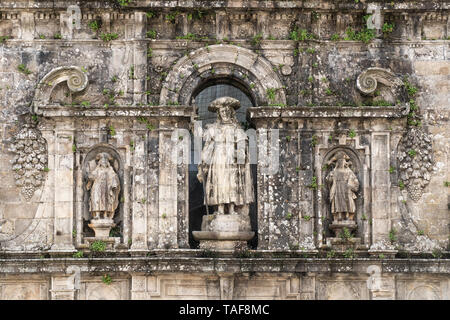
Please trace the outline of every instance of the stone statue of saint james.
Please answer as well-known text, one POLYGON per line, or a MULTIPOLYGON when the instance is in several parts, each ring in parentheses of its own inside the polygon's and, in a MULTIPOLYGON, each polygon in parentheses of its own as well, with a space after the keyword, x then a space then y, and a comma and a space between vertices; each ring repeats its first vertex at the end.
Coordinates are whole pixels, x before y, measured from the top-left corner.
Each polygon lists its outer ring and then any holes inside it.
POLYGON ((200 182, 204 183, 205 197, 205 205, 217 206, 217 214, 231 214, 248 213, 248 205, 254 201, 254 194, 250 167, 249 156, 248 137, 237 121, 235 110, 239 109, 240 105, 239 101, 230 97, 223 97, 215 100, 211 103, 208 109, 213 112, 217 112, 217 118, 216 122, 207 126, 203 136, 205 142, 199 166, 199 171, 197 176, 200 182))

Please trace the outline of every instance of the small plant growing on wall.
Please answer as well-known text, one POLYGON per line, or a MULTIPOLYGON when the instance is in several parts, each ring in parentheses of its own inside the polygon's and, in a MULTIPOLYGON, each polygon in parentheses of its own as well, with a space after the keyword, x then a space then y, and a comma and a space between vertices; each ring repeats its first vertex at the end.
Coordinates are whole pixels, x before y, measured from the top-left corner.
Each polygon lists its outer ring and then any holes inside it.
POLYGON ((317 178, 318 177, 314 176, 313 175, 311 184, 308 185, 309 188, 316 189, 318 188, 317 178))
POLYGON ((254 46, 256 46, 260 44, 263 37, 263 35, 261 34, 256 34, 252 39, 251 44, 254 46))
POLYGON ((115 128, 111 125, 109 127, 109 132, 110 136, 115 136, 116 134, 115 128))
POLYGON ((100 240, 96 240, 98 241, 95 241, 91 244, 90 249, 94 252, 104 252, 106 249, 106 243, 100 240))
POLYGON ((0 36, 0 44, 2 44, 6 42, 6 40, 10 39, 9 38, 9 36, 0 36))
POLYGON ((384 35, 385 36, 386 36, 393 32, 394 28, 395 28, 395 24, 393 23, 391 23, 385 22, 382 27, 382 31, 384 35))
POLYGON ((73 254, 73 258, 83 258, 84 254, 83 251, 77 251, 77 252, 73 254))
POLYGON ((338 41, 342 39, 340 37, 339 34, 333 34, 331 37, 331 41, 338 41))
POLYGON ((156 39, 157 37, 157 31, 155 30, 150 30, 146 32, 146 37, 152 39, 156 39))
POLYGON ((27 75, 31 74, 31 71, 27 68, 25 64, 19 64, 18 67, 18 71, 19 71, 27 75))
POLYGON ((110 285, 112 282, 112 278, 107 274, 106 274, 102 276, 102 282, 108 285, 110 285))
POLYGON ((408 151, 409 156, 412 157, 416 156, 417 152, 413 149, 412 149, 408 151))
POLYGON ((116 33, 102 33, 100 36, 101 39, 105 42, 110 42, 110 41, 118 39, 119 35, 116 33))
POLYGON ((123 7, 126 6, 130 5, 133 1, 134 0, 116 0, 116 1, 119 5, 123 7))
POLYGON ((95 33, 100 29, 101 21, 94 20, 90 22, 89 21, 88 25, 91 30, 95 33))
POLYGON ((275 100, 276 88, 268 88, 266 91, 267 96, 270 101, 274 101, 275 100))
POLYGON ((305 41, 314 39, 316 37, 311 33, 310 33, 305 29, 298 29, 297 27, 292 31, 291 31, 289 36, 290 40, 299 41, 305 41))
POLYGON ((167 14, 165 17, 166 22, 169 22, 174 23, 176 19, 176 17, 181 13, 177 11, 173 13, 173 12, 167 14))
POLYGON ((344 227, 340 234, 341 239, 345 241, 348 241, 351 237, 351 233, 349 229, 344 227))
POLYGON ((313 135, 312 137, 311 144, 312 147, 316 146, 318 143, 318 139, 317 135, 313 135))
POLYGON ((393 243, 397 240, 396 233, 396 229, 394 228, 392 228, 389 233, 389 239, 391 243, 393 243))
POLYGON ((348 259, 352 259, 354 256, 354 250, 351 248, 347 249, 344 253, 344 258, 348 259))
POLYGON ((348 134, 349 137, 351 138, 355 138, 356 137, 356 133, 355 130, 351 129, 348 134))

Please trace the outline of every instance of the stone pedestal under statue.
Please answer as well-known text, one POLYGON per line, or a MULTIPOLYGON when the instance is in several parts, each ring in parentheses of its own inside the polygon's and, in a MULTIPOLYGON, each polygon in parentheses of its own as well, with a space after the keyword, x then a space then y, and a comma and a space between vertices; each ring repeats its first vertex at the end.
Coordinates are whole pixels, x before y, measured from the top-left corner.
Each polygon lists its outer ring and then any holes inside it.
POLYGON ((201 231, 193 231, 193 235, 194 239, 200 242, 200 249, 229 250, 233 250, 238 247, 242 248, 247 246, 246 242, 250 240, 254 237, 255 233, 251 231, 250 219, 248 215, 232 214, 213 214, 209 215, 204 215, 202 221, 202 226, 201 231))
POLYGON ((94 230, 96 239, 97 238, 108 238, 110 233, 110 231, 115 225, 113 219, 105 218, 107 219, 96 219, 91 220, 90 224, 88 224, 89 227, 94 230))

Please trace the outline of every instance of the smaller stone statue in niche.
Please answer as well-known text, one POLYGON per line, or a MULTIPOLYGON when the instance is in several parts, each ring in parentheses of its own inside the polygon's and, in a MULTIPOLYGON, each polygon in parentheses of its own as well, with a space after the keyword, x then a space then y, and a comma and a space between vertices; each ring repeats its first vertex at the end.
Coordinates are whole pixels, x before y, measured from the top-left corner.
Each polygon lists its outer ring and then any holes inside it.
POLYGON ((354 221, 354 217, 356 210, 355 199, 357 198, 356 193, 359 188, 359 182, 355 174, 349 167, 353 164, 348 160, 350 159, 348 155, 341 151, 336 154, 328 163, 336 162, 335 168, 330 172, 326 179, 330 186, 329 198, 331 203, 331 212, 333 216, 333 222, 348 221, 354 221))
POLYGON ((110 164, 113 159, 108 153, 103 152, 96 155, 96 166, 88 175, 88 182, 86 186, 86 190, 90 190, 89 209, 93 220, 100 219, 113 219, 115 210, 117 209, 119 203, 120 183, 119 177, 110 164))

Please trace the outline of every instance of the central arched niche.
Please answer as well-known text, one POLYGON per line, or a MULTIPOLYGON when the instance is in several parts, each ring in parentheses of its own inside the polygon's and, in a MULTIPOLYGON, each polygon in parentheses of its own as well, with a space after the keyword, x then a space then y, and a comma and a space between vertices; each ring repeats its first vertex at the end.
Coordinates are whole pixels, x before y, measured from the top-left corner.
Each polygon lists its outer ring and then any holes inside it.
POLYGON ((213 81, 209 81, 199 88, 193 95, 190 104, 194 105, 197 109, 197 121, 201 121, 204 129, 206 124, 214 122, 217 116, 217 114, 208 110, 210 103, 216 99, 221 97, 228 96, 235 98, 240 101, 241 107, 236 112, 237 120, 243 125, 245 130, 247 128, 246 117, 247 109, 255 105, 252 98, 245 87, 236 82, 231 79, 221 78, 223 79, 217 79, 213 81))
POLYGON ((266 59, 251 50, 232 45, 219 44, 198 49, 190 53, 182 58, 176 63, 164 82, 160 95, 160 105, 168 105, 172 104, 189 105, 199 89, 207 83, 227 79, 232 80, 234 86, 242 86, 248 90, 248 94, 252 101, 255 107, 273 104, 286 104, 286 96, 284 87, 277 74, 273 69, 273 65, 266 59), (275 93, 273 98, 268 94, 269 90, 275 93))
MULTIPOLYGON (((237 118, 245 131, 248 127, 246 120, 246 112, 249 107, 255 106, 255 103, 244 84, 239 82, 235 78, 220 78, 210 79, 202 83, 191 94, 190 103, 195 105, 197 109, 197 120, 202 122, 203 129, 208 124, 215 122, 218 114, 208 111, 208 107, 212 101, 218 98, 226 96, 233 97, 241 102, 241 106, 236 112, 237 118)), ((204 204, 204 193, 202 184, 197 180, 198 164, 194 162, 194 142, 191 140, 191 163, 189 166, 189 241, 191 248, 197 248, 199 243, 193 239, 192 231, 201 231, 202 216, 206 214, 206 208, 204 204)), ((255 237, 248 243, 253 250, 257 248, 257 209, 256 202, 250 205, 249 212, 252 230, 255 231, 255 237)), ((257 192, 256 176, 257 164, 251 164, 254 191, 257 192)), ((209 212, 212 213, 214 208, 209 206, 209 212)), ((255 193, 255 200, 257 198, 255 193)))

